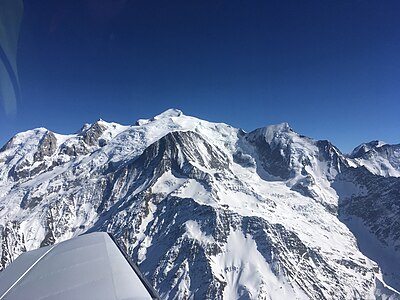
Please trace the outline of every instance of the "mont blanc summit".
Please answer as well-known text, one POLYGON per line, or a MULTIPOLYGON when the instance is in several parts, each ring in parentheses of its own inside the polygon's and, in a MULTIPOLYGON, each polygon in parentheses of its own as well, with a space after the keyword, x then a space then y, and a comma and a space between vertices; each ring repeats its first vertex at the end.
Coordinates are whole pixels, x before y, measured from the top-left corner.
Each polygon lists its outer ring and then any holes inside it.
POLYGON ((130 126, 100 120, 92 124, 85 124, 76 134, 60 135, 42 127, 17 134, 0 151, 0 268, 4 269, 24 252, 59 243, 84 233, 103 231, 112 233, 160 296, 166 299, 400 299, 400 146, 375 142, 360 145, 348 156, 328 141, 312 139, 298 134, 286 123, 259 128, 249 133, 222 123, 213 123, 185 115, 179 110, 171 109, 150 119, 140 119, 130 126))

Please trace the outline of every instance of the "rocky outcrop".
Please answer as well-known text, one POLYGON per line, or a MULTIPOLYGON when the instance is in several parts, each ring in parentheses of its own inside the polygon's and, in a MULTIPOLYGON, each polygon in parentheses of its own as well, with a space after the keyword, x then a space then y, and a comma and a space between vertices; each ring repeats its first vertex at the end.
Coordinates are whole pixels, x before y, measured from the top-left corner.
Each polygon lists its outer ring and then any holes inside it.
POLYGON ((87 145, 94 146, 99 144, 99 138, 101 137, 103 133, 106 129, 106 127, 100 124, 100 121, 97 121, 88 128, 81 133, 83 140, 87 145))
POLYGON ((57 148, 57 140, 55 136, 51 131, 47 131, 47 132, 43 137, 39 143, 37 152, 34 155, 34 161, 38 161, 43 160, 46 156, 50 156, 54 154, 57 148))

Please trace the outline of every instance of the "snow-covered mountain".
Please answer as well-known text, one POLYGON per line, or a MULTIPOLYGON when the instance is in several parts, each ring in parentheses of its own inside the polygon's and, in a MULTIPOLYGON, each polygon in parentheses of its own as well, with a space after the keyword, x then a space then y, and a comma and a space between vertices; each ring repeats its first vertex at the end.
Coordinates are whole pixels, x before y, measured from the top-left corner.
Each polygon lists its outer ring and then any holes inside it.
POLYGON ((370 172, 377 175, 388 176, 400 177, 400 144, 392 145, 386 144, 380 141, 371 141, 371 142, 363 144, 355 148, 349 157, 354 159, 357 164, 365 166, 370 172))
POLYGON ((163 299, 387 299, 400 299, 400 243, 400 178, 396 177, 400 170, 398 145, 375 145, 346 156, 328 141, 318 141, 297 134, 286 123, 262 128, 249 133, 222 123, 212 123, 185 115, 180 110, 172 109, 150 119, 141 119, 130 127, 100 120, 84 126, 77 134, 60 135, 43 128, 36 129, 15 135, 0 151, 0 206, 1 268, 5 267, 22 252, 68 239, 84 232, 107 231, 114 234, 159 293, 163 299), (383 160, 393 166, 390 171, 381 164, 383 160))

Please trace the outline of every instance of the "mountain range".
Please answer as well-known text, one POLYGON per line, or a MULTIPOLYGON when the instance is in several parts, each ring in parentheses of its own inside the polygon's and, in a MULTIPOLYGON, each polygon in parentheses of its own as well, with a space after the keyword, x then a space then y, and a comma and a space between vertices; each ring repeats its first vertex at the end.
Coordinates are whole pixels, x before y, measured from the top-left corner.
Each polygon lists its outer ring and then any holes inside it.
POLYGON ((60 135, 42 127, 17 134, 0 149, 0 270, 4 269, 23 252, 60 242, 87 232, 106 231, 113 234, 163 299, 400 299, 400 144, 391 145, 378 141, 362 144, 347 156, 327 140, 317 140, 298 134, 286 123, 268 126, 248 133, 223 123, 214 123, 188 116, 176 109, 170 109, 150 119, 141 119, 129 126, 99 120, 92 124, 85 124, 76 134, 60 135))

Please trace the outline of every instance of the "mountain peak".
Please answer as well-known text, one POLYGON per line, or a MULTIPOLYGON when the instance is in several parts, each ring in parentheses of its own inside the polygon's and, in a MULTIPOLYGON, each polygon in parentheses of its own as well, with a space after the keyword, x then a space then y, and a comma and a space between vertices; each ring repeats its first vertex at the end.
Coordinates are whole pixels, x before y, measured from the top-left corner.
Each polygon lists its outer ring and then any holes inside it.
POLYGON ((183 115, 183 112, 180 110, 175 108, 171 108, 159 114, 152 118, 152 120, 157 120, 167 118, 175 117, 179 117, 183 115))
POLYGON ((271 142, 277 135, 294 133, 292 129, 287 122, 285 122, 278 124, 274 125, 270 125, 262 128, 257 129, 251 133, 250 132, 250 136, 263 136, 267 142, 271 142))
POLYGON ((355 148, 351 153, 350 156, 352 158, 357 158, 362 156, 366 153, 373 149, 379 148, 380 147, 386 144, 385 142, 377 140, 375 140, 367 143, 363 143, 355 148))
POLYGON ((142 126, 147 124, 153 121, 171 118, 174 117, 179 117, 184 115, 182 111, 178 109, 174 108, 171 108, 155 116, 150 119, 138 119, 135 124, 137 126, 142 126))
POLYGON ((278 124, 266 126, 265 128, 267 131, 282 132, 289 132, 293 131, 292 129, 287 122, 283 122, 278 124))

